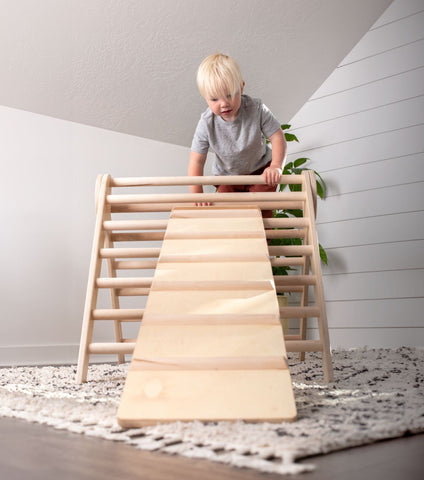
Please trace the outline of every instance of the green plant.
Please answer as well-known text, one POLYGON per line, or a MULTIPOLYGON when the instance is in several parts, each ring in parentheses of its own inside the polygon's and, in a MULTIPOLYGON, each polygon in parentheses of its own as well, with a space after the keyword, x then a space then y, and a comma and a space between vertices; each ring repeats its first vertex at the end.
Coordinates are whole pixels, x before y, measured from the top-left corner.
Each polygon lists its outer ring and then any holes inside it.
MULTIPOLYGON (((283 175, 300 174, 306 170, 312 170, 311 168, 308 168, 307 164, 310 160, 309 158, 303 157, 287 163, 284 168, 283 175)), ((326 198, 327 188, 325 181, 317 171, 313 170, 316 179, 317 195, 323 200, 326 198)), ((304 216, 302 210, 290 209, 286 210, 274 210, 274 217, 279 218, 300 217, 304 216)), ((290 245, 302 245, 302 238, 286 238, 284 239, 273 239, 269 242, 271 246, 290 245)), ((283 131, 287 142, 291 142, 294 141, 299 142, 297 136, 292 133, 285 131, 290 129, 292 125, 284 124, 281 127, 283 131)), ((273 271, 274 275, 287 275, 289 270, 293 270, 291 267, 279 266, 274 266, 273 271)), ((301 191, 301 185, 297 184, 293 184, 285 185, 283 184, 279 186, 279 191, 282 191, 288 187, 292 191, 301 191)), ((324 249, 320 243, 319 248, 321 261, 327 265, 327 255, 324 249)))

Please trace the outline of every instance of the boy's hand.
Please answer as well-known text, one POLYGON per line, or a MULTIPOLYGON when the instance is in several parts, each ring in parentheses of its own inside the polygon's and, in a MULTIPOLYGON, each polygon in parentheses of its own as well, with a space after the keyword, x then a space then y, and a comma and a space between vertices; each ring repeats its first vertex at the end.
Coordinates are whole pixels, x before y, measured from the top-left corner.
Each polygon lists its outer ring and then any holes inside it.
POLYGON ((267 184, 271 186, 275 186, 279 184, 281 173, 282 175, 282 169, 278 167, 269 166, 263 171, 262 175, 265 182, 267 184))
MULTIPOLYGON (((190 153, 190 157, 188 171, 188 176, 203 176, 203 172, 204 166, 207 156, 207 154, 202 154, 192 151, 190 153)), ((189 189, 191 193, 203 193, 203 187, 200 185, 190 185, 189 189)), ((197 202, 193 204, 196 206, 210 206, 212 202, 197 202)))

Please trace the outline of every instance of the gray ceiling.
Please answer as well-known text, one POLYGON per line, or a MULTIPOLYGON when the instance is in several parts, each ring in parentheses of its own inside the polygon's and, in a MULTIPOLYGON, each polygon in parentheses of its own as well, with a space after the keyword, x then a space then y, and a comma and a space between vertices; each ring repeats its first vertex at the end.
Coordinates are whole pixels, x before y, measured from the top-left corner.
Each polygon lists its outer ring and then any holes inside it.
POLYGON ((287 122, 307 100, 384 11, 393 0, 103 0, 0 0, 0 104, 41 114, 170 143, 188 146, 199 116, 206 106, 195 85, 196 67, 205 56, 220 51, 233 55, 240 64, 246 84, 245 93, 262 98, 282 122, 287 122))

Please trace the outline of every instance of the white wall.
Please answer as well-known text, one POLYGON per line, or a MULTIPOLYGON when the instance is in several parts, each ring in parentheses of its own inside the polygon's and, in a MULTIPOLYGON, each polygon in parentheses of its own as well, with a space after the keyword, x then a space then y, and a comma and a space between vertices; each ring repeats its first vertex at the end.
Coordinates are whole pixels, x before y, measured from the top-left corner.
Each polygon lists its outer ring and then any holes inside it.
MULTIPOLYGON (((299 136, 300 144, 293 148, 289 160, 305 155, 311 158, 313 167, 325 177, 329 187, 328 199, 319 203, 317 216, 319 238, 329 254, 329 267, 324 269, 324 280, 332 346, 354 347, 363 345, 388 347, 424 345, 424 33, 424 0, 396 0, 292 120, 293 131, 299 136)), ((313 323, 309 335, 317 335, 313 323)))
MULTIPOLYGON (((328 250, 330 266, 323 271, 333 347, 424 345, 424 188, 424 0, 396 0, 390 8, 293 119, 292 123, 301 141, 299 146, 291 146, 291 159, 306 155, 311 157, 314 165, 325 177, 329 186, 329 198, 319 205, 318 222, 320 241, 328 250)), ((2 167, 0 193, 2 209, 1 278, 0 364, 29 363, 76 362, 94 222, 94 186, 97 173, 110 173, 115 176, 185 175, 189 149, 7 108, 0 106, 0 159, 2 167)), ((310 336, 317 334, 313 327, 310 336)))
POLYGON ((130 176, 185 175, 189 152, 186 148, 144 139, 0 106, 0 156, 2 168, 0 184, 0 203, 2 210, 2 233, 0 237, 1 277, 0 364, 27 363, 76 362, 79 342, 95 216, 94 203, 94 190, 97 173, 110 173, 113 177, 130 176))

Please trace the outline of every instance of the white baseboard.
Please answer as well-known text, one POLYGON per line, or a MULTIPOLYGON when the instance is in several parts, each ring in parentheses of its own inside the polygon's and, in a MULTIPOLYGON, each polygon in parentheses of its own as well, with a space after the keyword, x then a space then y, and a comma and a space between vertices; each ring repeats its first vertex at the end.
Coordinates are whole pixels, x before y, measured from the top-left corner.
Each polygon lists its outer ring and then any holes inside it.
MULTIPOLYGON (((76 365, 78 361, 79 344, 65 344, 61 345, 38 345, 24 346, 20 345, 16 346, 0 346, 0 366, 17 366, 40 365, 76 365)), ((117 355, 92 355, 90 358, 90 363, 96 363, 113 362, 117 361, 117 355)))

